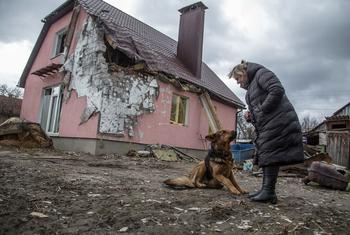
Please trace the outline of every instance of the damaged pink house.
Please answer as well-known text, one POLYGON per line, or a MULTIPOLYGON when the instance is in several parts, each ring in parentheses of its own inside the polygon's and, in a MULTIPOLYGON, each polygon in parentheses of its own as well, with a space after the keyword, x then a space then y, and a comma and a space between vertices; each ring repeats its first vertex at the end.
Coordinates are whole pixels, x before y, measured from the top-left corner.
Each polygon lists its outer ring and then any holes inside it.
POLYGON ((125 153, 130 149, 141 149, 150 144, 164 144, 177 147, 188 153, 199 153, 208 148, 205 138, 209 131, 208 119, 199 97, 204 91, 209 94, 223 128, 228 129, 236 129, 236 116, 238 109, 244 108, 244 104, 219 78, 202 60, 204 21, 204 13, 207 8, 203 3, 199 2, 180 9, 180 25, 178 42, 110 5, 100 0, 68 0, 43 19, 44 25, 20 79, 19 86, 25 88, 21 117, 29 121, 40 123, 43 129, 52 137, 56 148, 64 150, 81 151, 95 154, 112 153, 125 153))

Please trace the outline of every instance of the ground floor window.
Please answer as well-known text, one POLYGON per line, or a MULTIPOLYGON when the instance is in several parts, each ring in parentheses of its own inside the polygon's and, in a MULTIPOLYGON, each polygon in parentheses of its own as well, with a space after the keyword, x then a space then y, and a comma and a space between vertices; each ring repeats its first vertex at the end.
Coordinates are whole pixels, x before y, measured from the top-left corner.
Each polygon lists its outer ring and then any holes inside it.
POLYGON ((181 96, 174 94, 172 98, 171 116, 170 119, 171 123, 185 125, 189 123, 187 123, 188 103, 188 97, 181 96))
POLYGON ((49 134, 58 134, 59 130, 60 110, 61 112, 62 98, 63 95, 62 91, 61 86, 57 86, 55 87, 45 88, 43 91, 42 101, 41 114, 41 121, 40 119, 41 127, 49 134))

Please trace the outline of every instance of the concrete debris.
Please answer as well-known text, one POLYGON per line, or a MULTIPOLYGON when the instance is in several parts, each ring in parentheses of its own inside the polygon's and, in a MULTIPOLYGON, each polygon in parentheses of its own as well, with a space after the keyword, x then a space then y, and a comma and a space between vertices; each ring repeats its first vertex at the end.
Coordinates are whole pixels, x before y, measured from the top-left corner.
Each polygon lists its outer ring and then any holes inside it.
POLYGON ((292 221, 286 216, 282 215, 281 218, 282 219, 290 223, 292 223, 292 221))
POLYGON ((28 122, 22 119, 14 117, 9 119, 0 125, 0 145, 13 146, 17 147, 32 148, 48 148, 53 146, 51 138, 43 131, 38 123, 28 122))
POLYGON ((185 153, 179 149, 175 147, 167 145, 148 145, 145 149, 149 151, 150 151, 151 155, 161 160, 167 161, 171 161, 184 160, 197 162, 201 160, 200 159, 194 156, 185 153))
POLYGON ((182 212, 182 211, 186 211, 183 209, 178 207, 174 207, 174 209, 175 209, 182 212))
POLYGON ((30 215, 34 217, 43 218, 48 218, 48 216, 42 213, 38 212, 31 212, 30 215))
POLYGON ((81 116, 81 123, 85 122, 95 113, 100 112, 99 132, 102 133, 124 135, 126 131, 129 136, 134 136, 134 126, 137 125, 137 117, 145 113, 152 113, 155 109, 155 102, 158 92, 158 84, 155 76, 136 72, 144 67, 139 64, 133 66, 134 73, 128 73, 129 69, 122 68, 117 65, 109 66, 104 55, 106 51, 106 45, 103 38, 103 34, 96 26, 94 20, 90 17, 84 26, 78 41, 75 52, 62 67, 63 71, 71 75, 68 91, 76 90, 78 97, 87 97, 87 106, 81 116))
POLYGON ((153 149, 152 152, 153 155, 157 158, 164 161, 177 161, 178 159, 177 155, 175 151, 170 149, 166 150, 167 149, 153 149))
POLYGON ((126 154, 126 156, 131 157, 151 157, 152 155, 150 151, 143 150, 137 151, 133 149, 129 150, 126 154))
POLYGON ((128 231, 128 227, 124 227, 120 229, 119 232, 127 232, 128 231))
POLYGON ((126 153, 126 156, 131 157, 139 157, 139 156, 136 150, 132 149, 130 150, 126 153))
POLYGON ((150 151, 146 151, 142 150, 137 152, 138 156, 143 157, 148 157, 152 154, 151 153, 150 151))
POLYGON ((248 230, 252 228, 252 227, 250 224, 249 226, 250 220, 241 220, 241 224, 236 226, 238 227, 237 228, 244 230, 248 230))
POLYGON ((157 73, 156 76, 160 81, 171 84, 178 89, 182 90, 183 91, 189 91, 195 93, 200 94, 204 91, 200 88, 198 88, 198 87, 188 83, 181 81, 172 75, 171 74, 157 73))
POLYGON ((189 211, 201 211, 201 208, 196 207, 192 207, 187 210, 189 211))

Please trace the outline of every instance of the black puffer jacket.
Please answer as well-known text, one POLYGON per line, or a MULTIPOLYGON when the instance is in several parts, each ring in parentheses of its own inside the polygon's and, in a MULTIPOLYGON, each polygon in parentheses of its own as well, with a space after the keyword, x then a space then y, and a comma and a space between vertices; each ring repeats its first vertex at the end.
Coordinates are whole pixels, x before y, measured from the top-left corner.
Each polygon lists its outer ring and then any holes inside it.
POLYGON ((256 130, 257 137, 255 141, 257 152, 257 162, 260 167, 272 165, 286 165, 300 163, 304 160, 301 127, 297 115, 292 105, 288 99, 282 86, 275 74, 261 65, 248 62, 247 68, 248 80, 246 87, 247 91, 246 96, 246 100, 249 109, 252 114, 252 122, 256 130))

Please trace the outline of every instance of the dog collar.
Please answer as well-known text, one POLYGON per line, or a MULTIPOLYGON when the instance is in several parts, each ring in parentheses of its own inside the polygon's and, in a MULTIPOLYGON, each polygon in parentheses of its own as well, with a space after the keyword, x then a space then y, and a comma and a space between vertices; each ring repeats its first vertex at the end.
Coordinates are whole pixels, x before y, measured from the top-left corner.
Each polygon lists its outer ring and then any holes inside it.
POLYGON ((226 150, 215 150, 211 149, 208 154, 210 158, 219 158, 225 160, 230 157, 231 157, 231 152, 226 150))

